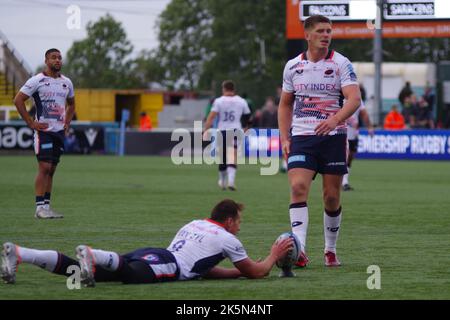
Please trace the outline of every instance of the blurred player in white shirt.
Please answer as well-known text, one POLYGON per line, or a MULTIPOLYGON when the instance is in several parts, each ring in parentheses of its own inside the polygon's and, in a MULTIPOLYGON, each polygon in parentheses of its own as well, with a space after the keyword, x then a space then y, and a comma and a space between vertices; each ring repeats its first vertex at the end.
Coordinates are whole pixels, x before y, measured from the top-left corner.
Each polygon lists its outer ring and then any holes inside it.
POLYGON ((219 165, 219 179, 218 184, 224 191, 227 186, 229 190, 236 191, 235 179, 237 168, 237 148, 236 131, 243 131, 241 120, 242 117, 246 131, 250 118, 251 112, 246 100, 236 94, 234 81, 227 80, 222 83, 222 96, 215 100, 206 121, 204 130, 205 134, 212 126, 214 121, 218 116, 217 133, 222 135, 222 143, 217 146, 221 161, 219 165))
POLYGON ((374 130, 364 103, 365 102, 361 101, 361 105, 351 117, 347 119, 347 136, 348 144, 347 165, 347 169, 348 173, 343 176, 342 185, 343 191, 350 191, 355 189, 349 185, 349 178, 351 166, 353 160, 357 152, 358 147, 359 125, 359 119, 361 118, 368 130, 369 135, 374 136, 374 130))
MULTIPOLYGON (((361 103, 360 90, 352 64, 347 58, 329 48, 332 36, 332 24, 328 18, 320 15, 313 15, 306 20, 304 26, 309 49, 287 63, 283 75, 283 90, 278 112, 280 135, 283 151, 288 157, 288 175, 291 191, 291 200, 289 210, 292 230, 305 247, 309 216, 308 212, 307 199, 312 181, 318 172, 323 175, 324 231, 325 244, 324 253, 325 265, 330 267, 339 266, 340 262, 336 254, 336 247, 342 215, 340 196, 342 177, 347 172, 346 159, 346 120, 354 113, 361 103)), ((296 266, 305 267, 309 260, 303 251, 296 266)))

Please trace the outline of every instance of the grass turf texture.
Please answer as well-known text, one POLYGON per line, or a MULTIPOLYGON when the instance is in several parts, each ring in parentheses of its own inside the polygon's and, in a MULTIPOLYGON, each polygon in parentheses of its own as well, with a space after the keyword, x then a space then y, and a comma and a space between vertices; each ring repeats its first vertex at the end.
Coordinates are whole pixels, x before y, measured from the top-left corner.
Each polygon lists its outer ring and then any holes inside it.
MULTIPOLYGON (((350 181, 356 191, 343 193, 343 220, 338 247, 339 256, 343 264, 342 268, 330 269, 323 267, 323 221, 320 176, 313 184, 308 203, 310 218, 307 250, 312 263, 305 270, 295 270, 296 278, 278 278, 279 270, 275 267, 267 278, 259 280, 202 280, 146 285, 123 285, 119 283, 98 283, 95 289, 67 290, 66 279, 30 265, 20 264, 15 285, 0 284, 0 299, 274 299, 450 299, 450 254, 450 162, 417 162, 355 160, 350 181), (381 269, 381 290, 368 290, 366 285, 368 265, 378 265, 381 269)), ((267 256, 273 241, 283 232, 290 230, 288 213, 289 193, 286 173, 273 176, 260 176, 258 166, 240 166, 237 176, 238 192, 222 191, 217 187, 217 170, 215 166, 174 166, 168 158, 152 157, 64 156, 55 176, 51 205, 66 216, 61 220, 35 220, 34 215, 34 181, 37 165, 33 157, 0 156, 0 242, 12 241, 26 247, 58 250, 73 257, 75 245, 81 244, 124 253, 140 247, 166 247, 179 227, 195 218, 204 218, 219 199, 230 197, 246 204, 239 237, 253 259, 267 256)), ((228 261, 221 266, 232 266, 228 261)))

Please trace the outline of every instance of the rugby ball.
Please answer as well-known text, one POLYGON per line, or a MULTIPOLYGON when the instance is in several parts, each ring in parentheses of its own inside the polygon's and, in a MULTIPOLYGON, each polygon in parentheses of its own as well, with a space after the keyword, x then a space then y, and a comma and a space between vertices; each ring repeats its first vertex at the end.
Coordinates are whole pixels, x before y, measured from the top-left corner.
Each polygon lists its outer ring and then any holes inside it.
POLYGON ((291 238, 294 240, 292 248, 288 251, 286 255, 278 260, 276 263, 277 267, 282 269, 291 268, 298 260, 300 254, 302 250, 302 246, 300 241, 296 235, 294 233, 290 232, 285 232, 278 237, 276 241, 277 242, 287 238, 291 238))

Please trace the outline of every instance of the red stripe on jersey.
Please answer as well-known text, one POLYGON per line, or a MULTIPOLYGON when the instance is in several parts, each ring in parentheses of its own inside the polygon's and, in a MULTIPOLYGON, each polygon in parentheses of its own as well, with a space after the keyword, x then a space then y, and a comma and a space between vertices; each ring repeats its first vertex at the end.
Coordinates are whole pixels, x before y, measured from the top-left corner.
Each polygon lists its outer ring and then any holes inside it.
POLYGON ((158 279, 163 278, 172 278, 176 277, 176 274, 158 274, 160 275, 156 275, 157 280, 158 279))
POLYGON ((329 60, 332 60, 335 52, 336 51, 332 50, 330 55, 329 60))
POLYGON ((208 219, 204 219, 209 222, 217 225, 223 228, 225 228, 225 225, 221 223, 216 221, 209 218, 206 218, 208 219))

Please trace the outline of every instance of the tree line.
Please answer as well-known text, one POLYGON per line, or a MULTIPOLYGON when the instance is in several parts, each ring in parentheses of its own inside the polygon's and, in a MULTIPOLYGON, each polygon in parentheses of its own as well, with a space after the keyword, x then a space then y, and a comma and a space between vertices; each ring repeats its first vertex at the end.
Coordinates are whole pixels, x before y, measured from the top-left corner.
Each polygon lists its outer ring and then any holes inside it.
MULTIPOLYGON (((132 58, 133 47, 120 23, 108 14, 87 25, 87 38, 74 42, 67 54, 65 72, 74 82, 77 88, 150 88, 154 83, 170 90, 189 90, 219 94, 222 80, 231 78, 237 83, 240 94, 245 93, 260 105, 266 96, 274 95, 276 86, 281 84, 283 68, 287 59, 287 43, 285 38, 286 2, 278 0, 251 0, 245 1, 223 0, 172 0, 159 17, 157 25, 159 44, 157 48, 142 51, 136 57, 132 58)), ((421 62, 434 62, 449 59, 450 55, 449 39, 430 38, 418 39, 384 39, 384 61, 421 62)), ((372 61, 372 39, 355 39, 353 40, 334 40, 332 47, 341 52, 353 61, 372 61)))

